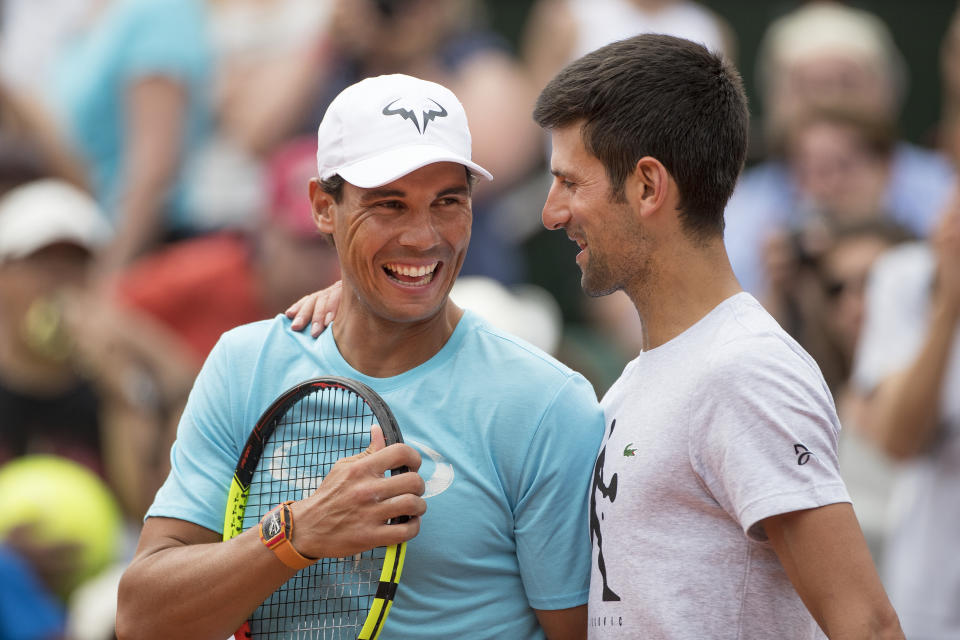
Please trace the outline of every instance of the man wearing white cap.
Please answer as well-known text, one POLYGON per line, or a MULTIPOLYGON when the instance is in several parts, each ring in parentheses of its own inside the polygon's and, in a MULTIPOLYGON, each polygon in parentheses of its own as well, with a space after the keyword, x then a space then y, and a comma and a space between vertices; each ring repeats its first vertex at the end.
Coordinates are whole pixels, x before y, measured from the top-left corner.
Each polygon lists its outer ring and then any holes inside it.
POLYGON ((389 527, 391 540, 371 534, 381 529, 374 503, 328 489, 332 473, 313 496, 293 504, 297 552, 310 557, 338 557, 379 545, 410 539, 401 581, 382 638, 582 638, 585 633, 590 553, 586 513, 587 485, 604 424, 594 393, 587 380, 533 347, 495 329, 447 298, 469 246, 472 178, 491 174, 471 161, 470 134, 461 104, 444 86, 396 74, 368 79, 346 89, 330 106, 319 129, 318 176, 309 185, 315 223, 337 248, 343 277, 343 297, 338 319, 319 341, 293 330, 286 316, 224 333, 196 381, 171 456, 172 472, 147 515, 138 552, 121 585, 118 637, 226 637, 274 590, 293 574, 251 531, 219 544, 227 496, 225 488, 251 426, 281 390, 320 374, 357 378, 381 394, 398 418, 408 445, 378 446, 340 471, 365 475, 369 493, 408 505, 411 521, 389 527), (428 455, 420 474, 375 477, 403 463, 418 470, 421 458, 413 447, 428 455))
POLYGON ((16 457, 30 453, 54 453, 68 457, 101 473, 105 471, 101 453, 100 405, 103 399, 91 383, 78 375, 62 332, 52 331, 55 309, 50 302, 65 289, 82 289, 93 252, 109 238, 109 226, 92 198, 70 184, 54 179, 37 179, 8 190, 0 200, 0 465, 16 457))
POLYGON ((105 215, 90 194, 63 180, 51 177, 45 166, 0 145, 0 183, 10 185, 0 198, 0 465, 17 456, 42 453, 64 456, 101 474, 119 498, 126 515, 137 520, 143 515, 163 466, 158 465, 149 444, 167 438, 168 424, 186 396, 190 379, 173 356, 175 346, 169 336, 114 305, 114 299, 91 287, 90 272, 97 254, 110 241, 113 232, 105 215))

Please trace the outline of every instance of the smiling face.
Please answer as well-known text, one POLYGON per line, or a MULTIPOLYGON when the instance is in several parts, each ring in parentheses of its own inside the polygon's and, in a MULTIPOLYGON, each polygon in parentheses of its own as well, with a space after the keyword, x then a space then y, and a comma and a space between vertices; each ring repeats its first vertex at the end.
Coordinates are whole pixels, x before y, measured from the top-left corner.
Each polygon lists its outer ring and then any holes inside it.
POLYGON ((437 317, 446 307, 448 294, 461 268, 469 242, 472 218, 469 181, 463 165, 444 162, 426 166, 381 187, 365 189, 346 183, 339 204, 313 182, 310 190, 320 231, 331 234, 338 251, 344 285, 356 295, 344 299, 344 305, 351 305, 354 298, 359 304, 359 309, 347 309, 348 313, 359 313, 396 323, 418 323, 437 317))
POLYGON ((551 130, 552 143, 551 170, 554 180, 542 212, 542 220, 545 227, 552 230, 564 229, 570 239, 577 242, 580 252, 575 259, 582 272, 581 285, 589 296, 602 296, 621 289, 627 289, 631 280, 646 273, 649 267, 649 253, 643 249, 649 244, 629 202, 613 201, 610 181, 602 163, 585 149, 579 124, 551 130))

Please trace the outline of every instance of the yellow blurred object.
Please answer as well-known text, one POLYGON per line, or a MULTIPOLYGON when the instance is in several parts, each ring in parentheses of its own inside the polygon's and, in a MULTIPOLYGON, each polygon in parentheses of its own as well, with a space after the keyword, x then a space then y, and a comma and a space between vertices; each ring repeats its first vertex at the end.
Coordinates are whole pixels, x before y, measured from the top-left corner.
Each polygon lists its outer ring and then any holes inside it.
POLYGON ((35 352, 52 361, 59 362, 66 360, 70 353, 70 339, 64 323, 62 305, 57 298, 52 296, 38 299, 31 304, 23 320, 21 328, 21 335, 28 346, 35 352))
POLYGON ((65 596, 82 583, 102 571, 115 560, 122 535, 122 517, 118 503, 107 486, 96 474, 77 463, 54 455, 28 455, 9 462, 0 468, 0 512, 4 516, 0 524, 0 537, 6 537, 11 530, 22 525, 32 525, 33 542, 39 545, 77 544, 76 567, 64 581, 61 595, 65 596))

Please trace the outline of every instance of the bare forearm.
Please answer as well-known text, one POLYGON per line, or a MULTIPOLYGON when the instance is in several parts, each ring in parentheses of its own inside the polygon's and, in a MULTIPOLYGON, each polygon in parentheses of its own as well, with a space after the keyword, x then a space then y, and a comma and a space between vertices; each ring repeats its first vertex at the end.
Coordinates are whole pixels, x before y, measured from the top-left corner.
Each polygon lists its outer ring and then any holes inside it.
POLYGON ((909 458, 923 451, 930 442, 936 430, 940 415, 940 401, 944 379, 950 356, 951 347, 955 337, 958 320, 956 311, 949 306, 938 305, 934 310, 927 338, 919 354, 909 368, 890 378, 879 386, 870 402, 869 417, 866 425, 881 448, 889 455, 897 459, 909 458))
POLYGON ((905 636, 895 615, 884 619, 877 618, 866 620, 859 618, 855 620, 848 615, 839 615, 832 626, 827 626, 824 631, 827 636, 831 640, 902 640, 905 636))
MULTIPOLYGON (((117 626, 119 638, 211 638, 221 640, 233 633, 261 602, 296 573, 260 542, 259 527, 252 527, 233 539, 220 543, 217 532, 183 520, 168 518, 148 518, 142 530, 138 552, 119 585, 117 626)), ((380 427, 371 430, 371 445, 366 452, 339 460, 313 495, 292 505, 290 511, 297 526, 291 534, 291 542, 305 557, 348 557, 365 550, 409 540, 419 532, 420 517, 426 510, 423 479, 416 473, 421 463, 417 452, 405 444, 386 445, 380 427), (406 465, 413 472, 386 477, 385 471, 406 465), (388 521, 409 513, 407 522, 387 525, 388 521)))
POLYGON ((122 266, 157 240, 163 225, 164 206, 171 186, 175 180, 179 165, 187 97, 185 88, 176 81, 162 77, 148 77, 135 82, 128 91, 127 115, 127 145, 124 151, 124 165, 125 173, 118 203, 118 222, 117 235, 106 257, 106 271, 122 266))
POLYGON ((889 601, 877 574, 851 505, 847 503, 838 503, 817 508, 782 514, 762 521, 769 540, 796 592, 819 625, 830 639, 903 638, 896 613, 889 601))
POLYGON ((121 580, 118 598, 117 635, 120 640, 176 637, 223 640, 239 628, 255 608, 294 573, 261 544, 254 529, 250 529, 231 541, 170 547, 136 558, 121 580))
POLYGON ((560 610, 534 610, 539 622, 548 640, 584 640, 587 636, 587 605, 582 605, 576 607, 560 610))
POLYGON ((112 272, 123 267, 148 250, 159 241, 163 227, 163 198, 158 191, 149 192, 139 189, 131 192, 123 201, 132 204, 122 205, 118 214, 119 222, 115 236, 103 259, 106 272, 112 272))

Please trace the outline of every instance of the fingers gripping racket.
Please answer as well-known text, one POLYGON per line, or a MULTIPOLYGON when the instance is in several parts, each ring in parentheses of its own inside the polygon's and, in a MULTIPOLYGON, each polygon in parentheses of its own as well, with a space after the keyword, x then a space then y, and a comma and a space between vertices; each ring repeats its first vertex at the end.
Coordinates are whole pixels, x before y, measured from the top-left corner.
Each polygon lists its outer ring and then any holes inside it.
MULTIPOLYGON (((403 441, 395 419, 387 404, 371 389, 358 381, 337 377, 322 377, 305 381, 284 392, 261 416, 244 446, 229 489, 223 536, 225 541, 258 524, 267 512, 286 500, 300 500, 314 493, 337 460, 362 452, 369 446, 371 425, 380 424, 387 445, 403 441)), ((380 633, 392 603, 403 565, 406 543, 376 548, 348 558, 324 558, 301 570, 257 608, 236 638, 315 638, 325 640, 375 640, 380 633)), ((391 473, 407 472, 407 468, 393 469, 391 473)))

